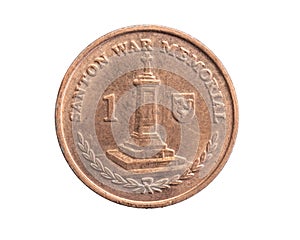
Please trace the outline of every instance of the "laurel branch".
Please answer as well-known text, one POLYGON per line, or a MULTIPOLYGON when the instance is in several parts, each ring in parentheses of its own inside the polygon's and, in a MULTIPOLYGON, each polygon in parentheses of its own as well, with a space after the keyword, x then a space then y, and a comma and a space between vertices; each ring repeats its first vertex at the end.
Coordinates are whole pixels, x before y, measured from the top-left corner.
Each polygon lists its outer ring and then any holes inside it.
POLYGON ((207 143, 206 148, 203 152, 182 175, 176 175, 170 178, 162 178, 156 181, 151 177, 144 177, 139 181, 132 178, 123 177, 119 174, 112 171, 107 167, 103 165, 102 161, 96 156, 94 152, 90 147, 88 141, 84 139, 83 135, 79 132, 77 133, 78 139, 78 146, 84 159, 90 162, 90 166, 95 170, 99 172, 104 179, 110 180, 114 184, 116 184, 128 189, 131 189, 133 192, 145 194, 148 193, 152 194, 155 192, 162 192, 163 189, 171 188, 171 185, 176 185, 180 184, 185 180, 192 178, 195 174, 195 173, 200 171, 200 169, 204 167, 204 163, 212 157, 213 153, 217 147, 218 133, 219 132, 215 132, 207 143))
POLYGON ((217 143, 218 137, 218 132, 215 132, 212 136, 210 140, 208 142, 205 149, 202 153, 199 158, 196 158, 190 167, 185 170, 185 172, 176 179, 176 178, 169 182, 170 185, 177 185, 181 183, 185 180, 192 178, 195 174, 195 173, 199 172, 201 168, 203 168, 205 163, 210 159, 212 158, 213 154, 213 153, 216 149, 218 144, 217 143))

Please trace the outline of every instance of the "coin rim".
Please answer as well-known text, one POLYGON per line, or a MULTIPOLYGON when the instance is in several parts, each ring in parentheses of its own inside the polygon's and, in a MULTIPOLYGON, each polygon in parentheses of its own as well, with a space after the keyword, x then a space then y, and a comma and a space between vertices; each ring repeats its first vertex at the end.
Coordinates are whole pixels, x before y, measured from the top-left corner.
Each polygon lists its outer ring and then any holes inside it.
POLYGON ((56 102, 55 113, 55 124, 58 141, 63 154, 70 167, 78 178, 87 186, 92 190, 103 197, 114 202, 132 207, 145 208, 151 208, 168 206, 182 201, 194 195, 203 189, 215 179, 226 163, 231 153, 236 139, 238 128, 238 104, 235 90, 230 77, 224 66, 214 53, 210 50, 201 42, 195 38, 185 33, 175 29, 163 26, 153 25, 134 25, 113 31, 99 38, 90 44, 77 56, 68 69, 64 77, 60 86, 56 102), (69 150, 67 141, 62 130, 64 124, 62 115, 64 111, 62 103, 70 80, 70 76, 76 67, 88 53, 94 49, 98 45, 114 37, 138 31, 155 31, 171 35, 182 39, 189 42, 204 52, 219 68, 226 82, 227 82, 232 102, 233 118, 232 134, 223 158, 213 172, 201 183, 179 195, 168 199, 153 201, 141 201, 128 199, 117 196, 103 189, 88 178, 80 169, 69 150))

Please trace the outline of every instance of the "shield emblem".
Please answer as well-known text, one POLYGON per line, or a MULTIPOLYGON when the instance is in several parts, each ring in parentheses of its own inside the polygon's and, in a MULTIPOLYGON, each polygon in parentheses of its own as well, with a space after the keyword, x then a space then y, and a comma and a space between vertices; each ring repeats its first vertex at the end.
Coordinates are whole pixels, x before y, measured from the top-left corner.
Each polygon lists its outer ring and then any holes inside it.
POLYGON ((172 96, 172 111, 174 118, 178 121, 182 123, 187 123, 191 121, 195 114, 195 94, 193 93, 173 93, 172 96))

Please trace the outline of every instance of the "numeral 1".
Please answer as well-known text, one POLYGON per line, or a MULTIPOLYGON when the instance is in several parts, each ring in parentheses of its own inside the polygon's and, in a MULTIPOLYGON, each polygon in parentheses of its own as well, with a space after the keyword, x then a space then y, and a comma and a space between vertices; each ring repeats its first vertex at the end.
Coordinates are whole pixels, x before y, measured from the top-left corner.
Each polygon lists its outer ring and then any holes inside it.
POLYGON ((119 120, 115 117, 115 95, 113 94, 108 94, 110 95, 103 96, 103 100, 107 101, 107 117, 104 118, 104 121, 107 122, 115 122, 119 120))

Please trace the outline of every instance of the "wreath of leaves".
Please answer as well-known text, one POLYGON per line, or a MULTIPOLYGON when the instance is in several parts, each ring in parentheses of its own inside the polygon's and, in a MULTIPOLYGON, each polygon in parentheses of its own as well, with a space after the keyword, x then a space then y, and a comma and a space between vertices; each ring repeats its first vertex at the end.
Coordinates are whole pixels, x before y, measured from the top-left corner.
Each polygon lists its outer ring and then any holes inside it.
POLYGON ((90 147, 88 141, 84 139, 83 134, 79 132, 77 133, 78 139, 78 146, 84 159, 90 162, 90 166, 95 170, 99 172, 104 179, 110 180, 114 184, 120 185, 125 188, 132 189, 133 192, 145 194, 148 193, 152 194, 155 192, 162 192, 163 189, 169 188, 173 185, 177 185, 182 183, 185 180, 192 178, 195 174, 195 173, 200 171, 200 169, 204 167, 204 163, 209 160, 212 156, 217 147, 218 133, 219 132, 215 132, 207 143, 206 148, 200 156, 192 164, 182 175, 176 175, 171 178, 162 178, 156 181, 151 177, 145 177, 141 178, 140 182, 132 178, 123 177, 119 174, 112 171, 107 167, 103 165, 102 161, 96 156, 94 152, 90 147))
POLYGON ((200 169, 204 167, 205 162, 212 158, 213 154, 213 153, 216 149, 218 144, 217 143, 218 137, 218 132, 215 132, 212 136, 210 140, 208 142, 205 149, 202 153, 199 158, 195 159, 191 166, 190 167, 186 169, 184 173, 177 178, 179 179, 173 179, 173 181, 170 181, 169 185, 177 185, 181 183, 182 183, 183 180, 186 180, 192 178, 195 174, 196 173, 200 171, 200 169))

